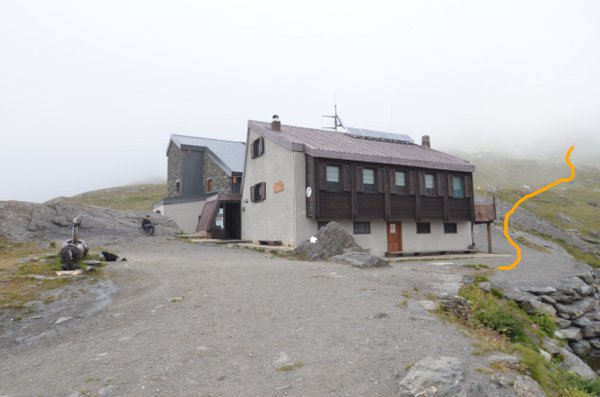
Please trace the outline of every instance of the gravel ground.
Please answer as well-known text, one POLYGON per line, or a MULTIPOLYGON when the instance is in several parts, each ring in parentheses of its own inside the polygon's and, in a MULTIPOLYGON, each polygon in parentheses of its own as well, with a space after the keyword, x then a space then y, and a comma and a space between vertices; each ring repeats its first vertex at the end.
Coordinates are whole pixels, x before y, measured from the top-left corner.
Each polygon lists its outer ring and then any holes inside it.
POLYGON ((338 264, 298 262, 248 250, 181 242, 158 237, 133 240, 113 250, 129 261, 112 263, 104 271, 118 287, 111 303, 99 312, 51 325, 53 331, 41 337, 22 332, 19 341, 0 350, 0 396, 76 396, 83 395, 146 396, 150 395, 181 396, 382 396, 395 394, 396 376, 403 376, 411 365, 426 355, 457 357, 466 364, 469 380, 482 377, 475 369, 485 366, 481 358, 473 356, 471 341, 459 331, 426 312, 415 301, 428 291, 455 291, 462 277, 456 266, 421 262, 399 263, 387 269, 361 270, 338 264))

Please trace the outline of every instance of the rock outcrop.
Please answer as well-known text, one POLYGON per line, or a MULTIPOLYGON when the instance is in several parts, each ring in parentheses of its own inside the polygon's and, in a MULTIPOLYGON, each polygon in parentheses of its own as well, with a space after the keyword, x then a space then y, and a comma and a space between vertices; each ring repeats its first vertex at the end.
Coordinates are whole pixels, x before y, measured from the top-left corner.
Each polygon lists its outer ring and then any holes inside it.
MULTIPOLYGON (((14 201, 6 201, 0 202, 0 235, 14 241, 51 240, 63 240, 69 237, 73 218, 82 214, 82 223, 80 229, 81 236, 86 239, 98 237, 136 237, 144 235, 141 225, 141 220, 147 212, 131 210, 123 211, 89 205, 75 204, 59 200, 54 200, 44 204, 38 204, 14 201)), ((179 229, 173 221, 158 214, 153 214, 151 218, 156 227, 156 235, 168 236, 179 233, 179 229)))

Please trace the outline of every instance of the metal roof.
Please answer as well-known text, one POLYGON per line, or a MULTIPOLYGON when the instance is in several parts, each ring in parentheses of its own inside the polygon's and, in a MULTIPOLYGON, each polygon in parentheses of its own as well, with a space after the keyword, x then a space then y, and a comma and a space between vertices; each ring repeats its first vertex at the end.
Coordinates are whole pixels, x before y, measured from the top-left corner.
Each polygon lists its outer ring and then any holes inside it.
POLYGON ((413 139, 408 135, 389 132, 373 130, 365 129, 354 127, 347 127, 348 134, 357 137, 367 139, 372 139, 392 142, 413 143, 413 139))
POLYGON ((220 164, 224 170, 231 174, 231 172, 243 172, 244 166, 245 146, 244 142, 229 141, 216 139, 181 135, 172 134, 170 140, 180 149, 190 149, 203 148, 208 149, 214 160, 220 164))
POLYGON ((467 161, 451 155, 411 143, 402 143, 360 138, 341 132, 285 125, 281 125, 281 132, 273 131, 269 122, 249 121, 248 127, 254 131, 290 150, 304 152, 314 157, 350 160, 387 164, 393 164, 434 169, 469 172, 474 172, 474 167, 467 161))

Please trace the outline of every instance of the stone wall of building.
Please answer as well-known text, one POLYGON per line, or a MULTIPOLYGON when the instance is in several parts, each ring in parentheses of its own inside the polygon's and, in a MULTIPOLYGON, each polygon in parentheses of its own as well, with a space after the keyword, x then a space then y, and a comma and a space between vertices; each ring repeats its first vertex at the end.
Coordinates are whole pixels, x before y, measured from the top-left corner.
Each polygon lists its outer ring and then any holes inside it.
POLYGON ((171 142, 168 152, 168 167, 167 190, 167 198, 180 197, 182 193, 181 185, 178 192, 177 188, 177 181, 182 181, 182 154, 181 150, 177 148, 175 144, 171 142))
POLYGON ((231 193, 232 185, 231 177, 225 173, 219 165, 218 165, 208 154, 204 156, 204 165, 203 190, 208 193, 210 192, 231 193), (211 184, 211 189, 209 192, 208 185, 208 181, 210 177, 212 181, 211 184))

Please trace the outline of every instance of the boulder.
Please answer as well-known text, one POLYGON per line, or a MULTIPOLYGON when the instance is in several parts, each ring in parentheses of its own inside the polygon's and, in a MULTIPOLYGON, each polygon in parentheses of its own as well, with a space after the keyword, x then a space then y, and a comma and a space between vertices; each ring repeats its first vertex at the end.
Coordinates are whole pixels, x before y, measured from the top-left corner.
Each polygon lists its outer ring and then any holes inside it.
POLYGON ((546 295, 557 292, 556 288, 550 287, 532 287, 527 289, 527 291, 536 295, 546 295))
POLYGON ((566 319, 560 318, 556 318, 555 321, 559 328, 565 328, 569 327, 572 323, 572 322, 566 319))
POLYGON ((459 296, 451 295, 444 295, 439 300, 440 308, 444 311, 452 314, 456 317, 466 319, 469 317, 470 312, 470 308, 469 304, 467 300, 459 296))
POLYGON ((594 277, 592 273, 591 272, 587 272, 582 274, 577 275, 579 278, 589 285, 592 285, 594 282, 594 277))
POLYGON ((464 374, 463 364, 457 358, 441 356, 439 357, 426 357, 417 362, 409 371, 403 379, 398 383, 399 389, 399 396, 406 397, 422 396, 433 397, 446 397, 455 396, 460 393, 464 374))
POLYGON ((520 306, 529 314, 538 313, 556 315, 556 311, 553 306, 549 305, 538 300, 534 298, 530 298, 520 303, 520 306))
POLYGON ((334 256, 328 259, 329 261, 337 263, 346 264, 354 267, 361 268, 388 267, 391 265, 379 257, 365 252, 350 251, 343 254, 334 256))
POLYGON ((567 328, 555 331, 555 336, 561 339, 565 339, 571 341, 579 341, 583 338, 581 329, 574 327, 570 327, 568 328, 567 328))
POLYGON ((576 276, 571 276, 560 281, 556 288, 556 292, 549 294, 558 302, 565 304, 573 303, 575 301, 585 296, 593 294, 595 292, 594 288, 590 286, 580 278, 576 276))
POLYGON ((587 357, 590 353, 592 348, 590 343, 588 341, 584 340, 580 340, 578 341, 570 342, 569 345, 574 353, 578 356, 582 358, 583 358, 587 357))
POLYGON ((576 374, 586 379, 594 379, 596 376, 595 372, 584 362, 578 357, 566 348, 559 346, 558 342, 545 336, 543 341, 543 345, 546 350, 554 355, 558 355, 562 357, 560 364, 563 368, 573 371, 576 374))
POLYGON ((598 321, 593 321, 583 327, 582 329, 582 333, 584 337, 588 338, 592 338, 600 336, 600 322, 598 321))
POLYGON ((343 254, 345 249, 352 248, 356 250, 361 250, 352 236, 347 232, 336 222, 331 222, 319 230, 316 235, 300 243, 293 251, 294 255, 304 260, 315 261, 326 260, 334 256, 343 254))
POLYGON ((594 299, 590 298, 585 298, 587 299, 577 301, 577 302, 567 305, 559 304, 556 305, 556 309, 558 313, 561 317, 573 320, 578 318, 591 311, 595 309, 596 305, 594 299))

